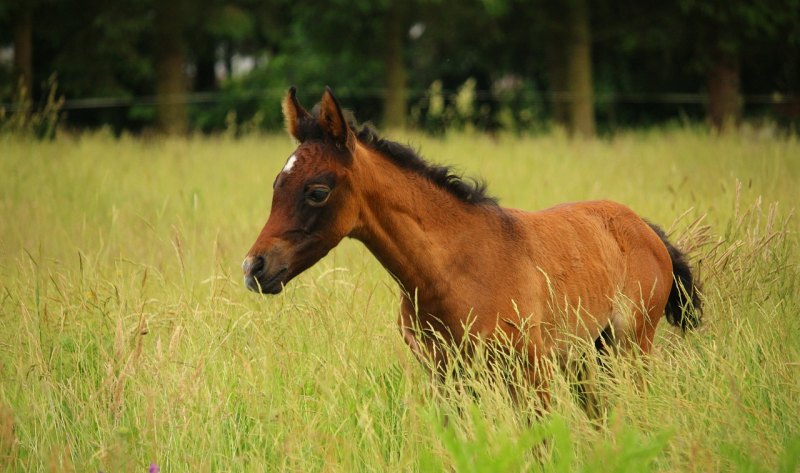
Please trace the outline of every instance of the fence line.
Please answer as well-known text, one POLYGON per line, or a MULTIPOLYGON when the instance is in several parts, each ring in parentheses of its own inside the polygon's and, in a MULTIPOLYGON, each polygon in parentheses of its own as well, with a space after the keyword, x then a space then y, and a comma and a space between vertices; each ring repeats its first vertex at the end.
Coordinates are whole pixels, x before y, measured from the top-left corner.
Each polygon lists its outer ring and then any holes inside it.
MULTIPOLYGON (((86 110, 109 109, 136 106, 156 106, 162 104, 210 104, 221 103, 228 95, 221 91, 165 95, 151 95, 128 97, 93 97, 66 99, 60 109, 65 110, 86 110)), ((674 93, 602 93, 594 94, 593 101, 597 103, 644 104, 702 105, 708 104, 708 95, 703 93, 674 93)), ((744 104, 763 105, 797 104, 800 100, 800 96, 776 94, 745 94, 739 96, 744 104)), ((547 102, 558 102, 567 103, 583 97, 567 92, 548 92, 539 93, 525 100, 542 103, 547 102)), ((272 96, 276 99, 283 96, 285 89, 268 89, 239 92, 233 101, 249 101, 263 99, 272 96)), ((386 96, 386 89, 369 89, 356 91, 341 91, 339 95, 343 97, 374 98, 382 98, 386 96)), ((482 100, 497 98, 496 94, 488 90, 477 90, 473 92, 476 99, 482 100)), ((0 108, 12 112, 28 107, 17 103, 0 103, 0 108)), ((427 91, 407 91, 409 98, 420 99, 428 95, 427 91)), ((446 90, 439 93, 444 97, 451 98, 458 96, 457 90, 446 90)))

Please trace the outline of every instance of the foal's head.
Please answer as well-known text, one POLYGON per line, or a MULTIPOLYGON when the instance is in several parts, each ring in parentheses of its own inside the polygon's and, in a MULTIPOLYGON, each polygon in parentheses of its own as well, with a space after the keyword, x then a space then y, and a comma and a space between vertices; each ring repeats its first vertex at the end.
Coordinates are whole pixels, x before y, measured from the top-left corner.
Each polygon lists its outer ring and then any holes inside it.
POLYGON ((353 198, 350 170, 356 146, 356 136, 348 124, 340 107, 330 89, 326 90, 319 105, 310 114, 300 105, 293 87, 283 100, 283 112, 288 131, 300 143, 274 181, 271 213, 266 224, 243 262, 245 284, 252 291, 273 294, 279 293, 285 283, 311 266, 324 256, 352 231, 357 222, 358 212, 353 198))

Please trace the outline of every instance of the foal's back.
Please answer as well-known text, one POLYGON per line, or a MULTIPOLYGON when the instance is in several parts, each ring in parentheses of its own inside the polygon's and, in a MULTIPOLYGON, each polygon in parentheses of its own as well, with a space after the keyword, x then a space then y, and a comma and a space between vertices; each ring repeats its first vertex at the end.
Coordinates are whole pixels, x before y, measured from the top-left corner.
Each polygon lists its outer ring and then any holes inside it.
POLYGON ((629 339, 649 350, 652 333, 664 310, 672 285, 672 267, 668 251, 658 236, 644 220, 624 205, 607 200, 564 204, 538 212, 508 211, 516 218, 527 237, 528 266, 525 270, 531 286, 530 311, 543 327, 542 343, 547 346, 576 336, 586 340, 595 340, 603 330, 612 329, 618 340, 629 339))

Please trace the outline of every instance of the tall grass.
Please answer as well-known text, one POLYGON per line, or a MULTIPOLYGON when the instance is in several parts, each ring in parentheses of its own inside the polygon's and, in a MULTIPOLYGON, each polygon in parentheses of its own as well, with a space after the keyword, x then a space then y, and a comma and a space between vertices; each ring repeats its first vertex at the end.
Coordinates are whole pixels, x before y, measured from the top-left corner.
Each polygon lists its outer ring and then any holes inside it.
POLYGON ((268 215, 272 180, 294 146, 283 136, 151 140, 90 134, 46 143, 0 135, 0 468, 9 471, 146 471, 152 462, 165 471, 649 471, 796 471, 800 462, 800 277, 796 209, 800 184, 800 145, 796 138, 766 138, 752 134, 713 136, 690 129, 624 134, 605 141, 572 142, 557 134, 534 138, 451 135, 436 140, 414 135, 399 138, 419 146, 425 156, 483 177, 505 205, 537 210, 564 201, 603 198, 618 199, 669 230, 672 239, 689 251, 705 288, 705 325, 684 336, 663 323, 659 328, 654 353, 648 360, 616 358, 595 377, 604 412, 595 419, 586 415, 565 373, 555 373, 550 413, 535 417, 533 392, 516 405, 480 372, 435 388, 403 343, 395 325, 399 293, 391 279, 360 244, 348 240, 276 297, 260 297, 244 290, 238 266, 268 215))

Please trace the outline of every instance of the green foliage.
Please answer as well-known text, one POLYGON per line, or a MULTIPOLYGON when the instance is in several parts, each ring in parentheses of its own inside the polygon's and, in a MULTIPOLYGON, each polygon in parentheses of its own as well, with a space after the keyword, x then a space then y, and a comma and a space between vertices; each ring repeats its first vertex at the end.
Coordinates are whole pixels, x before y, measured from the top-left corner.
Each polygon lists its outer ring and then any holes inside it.
POLYGON ((423 96, 411 108, 410 113, 411 123, 417 128, 438 136, 449 130, 472 132, 501 130, 517 133, 533 133, 546 131, 547 123, 542 105, 543 100, 532 83, 513 76, 508 76, 494 85, 492 95, 496 103, 495 111, 480 97, 482 91, 476 91, 476 79, 470 78, 459 87, 455 93, 448 93, 444 90, 442 81, 434 81, 423 96))
POLYGON ((674 436, 673 432, 658 432, 650 436, 644 435, 628 425, 625 429, 612 440, 606 441, 596 446, 583 471, 590 472, 599 470, 619 473, 628 472, 632 473, 637 472, 651 471, 655 470, 654 466, 658 457, 662 456, 668 445, 674 436))
POLYGON ((206 131, 217 130, 224 128, 228 130, 242 127, 254 129, 279 129, 284 120, 281 114, 281 101, 286 91, 278 84, 272 84, 264 77, 271 77, 271 73, 264 68, 260 68, 243 78, 234 78, 226 81, 221 88, 218 101, 214 104, 209 106, 198 106, 193 108, 192 113, 193 121, 196 128, 206 131))
MULTIPOLYGON (((473 432, 470 436, 460 435, 449 425, 437 429, 438 439, 444 444, 451 461, 432 455, 423 455, 420 465, 420 471, 444 471, 451 465, 457 472, 537 471, 555 473, 606 471, 618 473, 634 473, 652 471, 654 461, 666 448, 671 435, 661 434, 652 439, 645 438, 628 426, 617 438, 604 441, 593 447, 594 451, 582 465, 577 461, 574 440, 571 435, 569 426, 563 417, 556 415, 517 434, 494 435, 483 416, 473 404, 470 411, 469 426, 473 432)), ((438 426, 444 423, 440 420, 438 426)))
POLYGON ((249 12, 238 6, 234 5, 223 5, 218 9, 217 14, 211 15, 206 19, 208 32, 212 35, 219 38, 229 38, 235 42, 241 43, 250 38, 254 33, 256 19, 249 12))
MULTIPOLYGON (((232 115, 238 124, 248 123, 269 129, 280 127, 273 96, 293 85, 316 98, 325 85, 331 85, 358 116, 375 120, 382 116, 388 87, 399 88, 387 75, 389 59, 388 30, 399 31, 404 73, 392 77, 406 77, 406 108, 413 124, 435 134, 451 127, 494 131, 535 132, 546 130, 550 122, 563 122, 561 107, 571 99, 558 95, 565 91, 566 37, 564 26, 571 2, 502 0, 416 0, 412 2, 337 0, 323 6, 307 1, 201 0, 182 3, 171 30, 187 49, 184 64, 187 91, 200 94, 189 97, 191 128, 206 131, 225 130, 232 115), (472 111, 428 117, 426 102, 431 84, 440 84, 448 102, 455 100, 461 86, 472 81, 474 94, 472 111), (234 58, 251 58, 257 66, 250 72, 233 74, 234 58)), ((667 93, 696 94, 706 89, 708 67, 722 56, 740 67, 743 94, 760 94, 746 103, 745 114, 778 117, 784 124, 798 121, 790 99, 798 93, 800 33, 798 0, 739 2, 682 0, 676 3, 616 0, 591 2, 592 52, 598 123, 604 129, 659 123, 678 118, 700 119, 706 113, 699 97, 663 96, 667 93), (763 99, 775 93, 779 105, 763 99)), ((23 4, 33 12, 33 90, 29 91, 36 102, 45 99, 47 77, 56 72, 66 99, 113 98, 96 104, 76 104, 66 118, 75 127, 111 126, 115 131, 138 130, 155 125, 156 105, 168 98, 158 97, 156 57, 166 46, 154 27, 155 0, 92 1, 17 0, 0 3, 0 46, 13 47, 17 12, 23 4)), ((10 56, 0 63, 0 103, 12 102, 18 78, 10 56)))
POLYGON ((64 99, 63 96, 59 96, 57 91, 58 85, 55 76, 51 76, 48 82, 48 93, 42 104, 34 109, 29 93, 20 82, 16 99, 12 106, 11 110, 7 112, 4 107, 0 107, 0 134, 10 134, 22 136, 30 136, 40 139, 52 139, 56 137, 64 99))
POLYGON ((723 445, 721 450, 723 455, 735 466, 735 471, 742 473, 750 473, 776 471, 782 473, 792 473, 797 471, 800 466, 800 437, 796 437, 791 439, 785 444, 784 449, 780 454, 777 465, 765 466, 762 459, 757 454, 749 453, 745 447, 729 444, 723 445))
POLYGON ((556 452, 556 457, 565 458, 565 453, 560 449, 570 449, 569 433, 563 419, 555 418, 549 423, 527 429, 516 435, 502 436, 494 435, 483 415, 475 404, 469 407, 467 422, 472 431, 471 435, 457 432, 453 425, 442 419, 436 419, 431 423, 437 427, 436 433, 450 456, 450 462, 444 462, 431 456, 422 456, 421 471, 443 471, 451 462, 456 471, 465 472, 520 471, 533 447, 552 437, 556 452))

